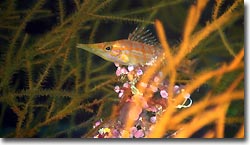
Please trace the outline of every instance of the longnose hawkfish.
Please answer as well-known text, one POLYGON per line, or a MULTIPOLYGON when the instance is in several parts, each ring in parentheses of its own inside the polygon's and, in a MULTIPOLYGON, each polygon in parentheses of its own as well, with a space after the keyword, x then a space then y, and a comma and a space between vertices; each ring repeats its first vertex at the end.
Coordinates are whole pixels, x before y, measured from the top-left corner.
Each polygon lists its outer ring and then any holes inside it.
POLYGON ((99 43, 91 44, 77 44, 77 47, 80 48, 97 55, 108 61, 109 61, 123 65, 152 65, 152 64, 162 52, 162 48, 161 47, 153 35, 148 31, 150 30, 146 30, 143 28, 139 28, 137 27, 131 34, 130 32, 128 39, 124 39, 115 41, 99 43))
MULTIPOLYGON (((164 54, 163 50, 160 44, 159 43, 151 33, 143 28, 136 28, 133 32, 129 34, 128 39, 124 39, 115 41, 99 43, 91 44, 77 44, 77 47, 80 48, 97 55, 108 61, 110 61, 121 65, 136 66, 145 66, 153 65, 159 56, 164 54)), ((140 85, 146 88, 150 88, 153 92, 155 92, 159 89, 157 89, 158 85, 157 76, 155 76, 153 80, 154 82, 149 85, 142 82, 141 81, 140 85)), ((135 82, 136 84, 138 80, 135 78, 129 79, 130 81, 130 85, 131 91, 133 94, 137 94, 141 95, 141 93, 135 86, 135 82)), ((183 107, 187 99, 186 99, 182 105, 178 106, 176 106, 180 108, 183 107)), ((157 75, 158 75, 162 74, 159 71, 157 75)), ((184 67, 188 66, 190 65, 184 65, 186 66, 184 67)), ((191 64, 193 63, 188 63, 191 64)))

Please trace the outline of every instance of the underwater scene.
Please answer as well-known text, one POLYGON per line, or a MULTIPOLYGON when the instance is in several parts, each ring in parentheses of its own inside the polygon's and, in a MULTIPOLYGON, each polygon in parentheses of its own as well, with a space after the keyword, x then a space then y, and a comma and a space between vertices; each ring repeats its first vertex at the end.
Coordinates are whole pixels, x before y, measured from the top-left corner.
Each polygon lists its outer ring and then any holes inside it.
POLYGON ((244 138, 244 46, 244 0, 238 0, 79 0, 1 0, 0 5, 0 138, 170 138, 244 138))

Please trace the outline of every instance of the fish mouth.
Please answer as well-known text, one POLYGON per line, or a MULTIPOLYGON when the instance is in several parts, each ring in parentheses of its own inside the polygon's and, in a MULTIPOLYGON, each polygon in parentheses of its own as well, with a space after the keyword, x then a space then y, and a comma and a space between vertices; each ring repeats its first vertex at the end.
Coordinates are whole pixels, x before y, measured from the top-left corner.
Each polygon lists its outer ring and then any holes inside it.
POLYGON ((76 47, 78 48, 82 48, 83 46, 83 44, 77 44, 76 47))
POLYGON ((86 50, 90 50, 93 49, 90 44, 77 44, 76 47, 79 48, 86 50))
POLYGON ((98 44, 77 44, 76 47, 79 48, 83 49, 89 52, 97 55, 105 59, 106 53, 105 51, 104 53, 104 51, 100 45, 101 44, 96 43, 98 44))
POLYGON ((87 51, 95 54, 99 52, 101 50, 99 49, 97 44, 77 44, 76 47, 79 48, 83 49, 87 51))

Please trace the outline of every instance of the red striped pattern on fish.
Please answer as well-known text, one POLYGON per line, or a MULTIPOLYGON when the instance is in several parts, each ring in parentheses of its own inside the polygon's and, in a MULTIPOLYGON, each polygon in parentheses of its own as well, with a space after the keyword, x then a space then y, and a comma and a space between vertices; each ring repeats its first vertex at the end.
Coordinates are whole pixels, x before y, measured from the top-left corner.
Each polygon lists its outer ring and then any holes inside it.
POLYGON ((97 43, 93 44, 78 44, 77 47, 86 50, 99 56, 106 60, 123 65, 151 65, 152 63, 162 51, 161 47, 160 47, 159 43, 156 42, 156 40, 148 30, 145 31, 143 28, 139 29, 137 28, 136 30, 129 35, 128 39, 124 39, 110 42, 97 43))

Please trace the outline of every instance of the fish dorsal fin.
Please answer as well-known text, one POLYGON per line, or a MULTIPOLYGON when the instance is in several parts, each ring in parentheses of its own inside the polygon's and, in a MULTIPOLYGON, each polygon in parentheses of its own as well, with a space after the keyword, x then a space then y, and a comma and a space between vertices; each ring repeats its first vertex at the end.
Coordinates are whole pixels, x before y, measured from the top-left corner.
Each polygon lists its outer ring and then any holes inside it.
POLYGON ((147 30, 143 27, 136 27, 136 28, 133 32, 129 34, 128 40, 135 41, 143 43, 154 46, 159 46, 159 43, 152 33, 148 30, 147 30))

